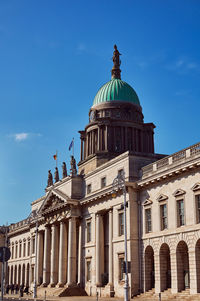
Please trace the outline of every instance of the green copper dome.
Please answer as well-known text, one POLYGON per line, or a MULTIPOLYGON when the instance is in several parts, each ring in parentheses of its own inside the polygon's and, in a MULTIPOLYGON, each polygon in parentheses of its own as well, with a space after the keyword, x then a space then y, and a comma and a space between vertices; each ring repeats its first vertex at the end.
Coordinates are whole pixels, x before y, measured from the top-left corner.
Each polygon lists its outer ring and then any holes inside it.
POLYGON ((129 102, 135 104, 140 105, 139 99, 136 93, 132 87, 130 85, 123 81, 119 78, 112 78, 112 79, 101 87, 97 93, 95 97, 93 102, 93 106, 95 106, 102 103, 116 101, 120 101, 129 102))

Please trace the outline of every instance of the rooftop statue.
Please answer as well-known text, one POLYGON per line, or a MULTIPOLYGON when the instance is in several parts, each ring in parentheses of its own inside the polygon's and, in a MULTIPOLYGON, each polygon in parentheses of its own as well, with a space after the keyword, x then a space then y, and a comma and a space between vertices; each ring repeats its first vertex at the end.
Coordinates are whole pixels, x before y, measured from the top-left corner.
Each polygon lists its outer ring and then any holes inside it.
POLYGON ((49 187, 53 185, 53 179, 52 174, 50 169, 48 172, 48 176, 47 187, 49 187))
POLYGON ((117 79, 121 79, 121 75, 120 74, 121 72, 120 67, 121 63, 120 56, 121 55, 118 50, 116 45, 114 45, 114 50, 112 60, 113 60, 113 64, 114 64, 111 72, 112 74, 112 80, 113 78, 117 79))
POLYGON ((71 167, 71 170, 70 168, 71 174, 72 176, 77 175, 76 162, 76 161, 73 155, 72 154, 70 163, 71 167))
POLYGON ((67 177, 67 169, 66 164, 67 163, 63 162, 62 167, 62 176, 63 178, 67 177))
POLYGON ((58 169, 59 168, 55 167, 55 171, 54 175, 55 183, 59 181, 59 176, 58 169))

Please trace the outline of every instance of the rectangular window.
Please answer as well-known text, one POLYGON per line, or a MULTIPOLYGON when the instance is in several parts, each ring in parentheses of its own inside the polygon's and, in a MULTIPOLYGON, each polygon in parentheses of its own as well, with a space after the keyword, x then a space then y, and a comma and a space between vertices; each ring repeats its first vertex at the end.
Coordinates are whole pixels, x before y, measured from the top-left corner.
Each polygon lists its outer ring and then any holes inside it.
POLYGON ((20 241, 19 248, 19 257, 21 257, 22 251, 22 243, 20 241))
POLYGON ((161 230, 167 229, 168 225, 167 224, 167 204, 164 204, 160 206, 160 214, 161 222, 160 220, 161 224, 161 230))
POLYGON ((86 224, 86 228, 87 234, 86 232, 87 238, 87 242, 90 242, 91 240, 91 221, 87 221, 86 224))
POLYGON ((88 184, 87 187, 87 194, 90 194, 91 192, 91 184, 88 184))
POLYGON ((151 209, 149 208, 147 209, 145 209, 145 215, 146 229, 146 233, 148 233, 152 231, 151 215, 151 209))
POLYGON ((196 207, 197 219, 197 223, 200 223, 200 194, 195 196, 196 203, 196 207))
POLYGON ((23 247, 23 257, 27 256, 26 255, 26 242, 24 242, 23 247))
POLYGON ((119 256, 119 281, 123 280, 124 278, 124 254, 123 254, 119 256))
POLYGON ((86 263, 86 274, 87 272, 86 277, 87 281, 90 281, 91 279, 91 260, 87 260, 86 263))
POLYGON ((103 177, 101 180, 101 188, 104 188, 106 185, 106 177, 103 177))
POLYGON ((33 237, 32 242, 32 254, 36 253, 35 252, 35 237, 33 237))
POLYGON ((182 199, 183 200, 178 200, 177 203, 177 226, 180 227, 178 226, 183 226, 185 224, 184 217, 184 200, 182 199))
POLYGON ((125 235, 124 234, 124 214, 125 213, 121 212, 119 214, 119 236, 125 235))
POLYGON ((27 254, 28 252, 27 256, 30 256, 30 241, 28 241, 28 251, 27 254))

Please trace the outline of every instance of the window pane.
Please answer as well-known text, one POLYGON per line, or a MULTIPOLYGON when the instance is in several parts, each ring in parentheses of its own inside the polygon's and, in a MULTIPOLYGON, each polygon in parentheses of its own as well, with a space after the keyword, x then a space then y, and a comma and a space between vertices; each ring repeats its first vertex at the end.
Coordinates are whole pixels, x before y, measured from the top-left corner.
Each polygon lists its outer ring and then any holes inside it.
POLYGON ((150 208, 145 210, 146 225, 146 232, 148 232, 146 233, 151 232, 151 209, 150 208))

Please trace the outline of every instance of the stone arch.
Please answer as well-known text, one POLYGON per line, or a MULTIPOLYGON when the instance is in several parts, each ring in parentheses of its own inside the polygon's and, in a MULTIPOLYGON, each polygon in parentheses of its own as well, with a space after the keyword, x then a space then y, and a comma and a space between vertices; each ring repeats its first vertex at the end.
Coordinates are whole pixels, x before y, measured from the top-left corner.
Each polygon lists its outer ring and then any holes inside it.
POLYGON ((197 283, 197 293, 200 293, 200 239, 196 242, 195 251, 196 267, 197 283))
POLYGON ((151 289, 155 287, 155 274, 154 276, 155 271, 154 264, 154 251, 152 247, 150 245, 146 247, 145 252, 145 291, 151 290, 151 289))
POLYGON ((160 275, 161 291, 163 291, 169 288, 171 288, 171 267, 170 254, 170 250, 169 246, 165 243, 163 243, 160 248, 159 256, 160 258, 160 275))
POLYGON ((190 287, 190 286, 189 264, 188 247, 185 241, 180 241, 177 246, 176 251, 177 270, 177 288, 179 292, 185 289, 190 287))

